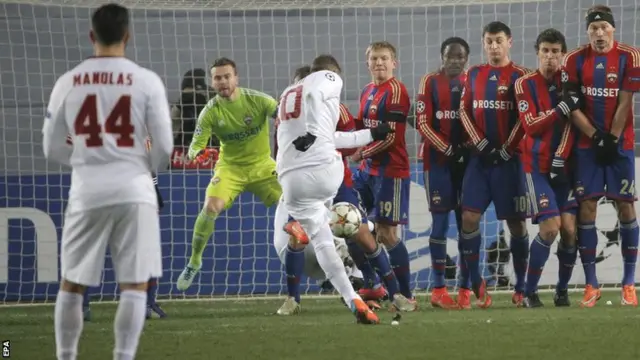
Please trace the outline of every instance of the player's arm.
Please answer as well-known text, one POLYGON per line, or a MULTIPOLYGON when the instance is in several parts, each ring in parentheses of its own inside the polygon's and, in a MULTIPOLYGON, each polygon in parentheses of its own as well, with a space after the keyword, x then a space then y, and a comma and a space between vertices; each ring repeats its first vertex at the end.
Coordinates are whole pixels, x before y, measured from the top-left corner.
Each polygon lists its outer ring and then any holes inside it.
POLYGON ((640 91, 640 52, 637 48, 622 44, 619 44, 619 48, 628 52, 627 61, 621 87, 618 96, 618 103, 610 131, 616 138, 620 137, 623 131, 627 121, 629 113, 633 105, 633 94, 640 91))
MULTIPOLYGON (((577 59, 583 46, 568 53, 563 62, 562 78, 563 90, 563 96, 568 96, 572 94, 581 94, 580 85, 580 79, 578 71, 577 59)), ((578 129, 590 138, 595 134, 596 129, 582 111, 578 109, 578 110, 572 112, 570 116, 571 121, 576 127, 578 129)))
POLYGON ((561 140, 554 154, 554 158, 559 159, 566 161, 569 157, 571 153, 575 139, 575 132, 574 127, 570 122, 566 122, 565 126, 563 131, 561 140))
POLYGON ((463 91, 460 103, 460 108, 459 110, 461 122, 472 144, 478 151, 483 152, 489 144, 488 140, 482 130, 478 128, 474 122, 472 103, 473 102, 471 85, 472 77, 470 71, 464 84, 463 91))
MULTIPOLYGON (((568 113, 564 113, 561 106, 559 105, 550 112, 538 116, 535 111, 536 107, 535 101, 530 91, 528 77, 526 76, 516 80, 515 85, 515 96, 520 122, 525 133, 530 136, 539 136, 550 126, 556 121, 561 121, 568 113)), ((547 91, 547 89, 538 89, 538 91, 547 91)))
POLYGON ((54 161, 64 165, 70 166, 70 159, 72 151, 70 144, 69 129, 67 128, 64 107, 65 98, 69 90, 66 85, 66 76, 62 76, 56 83, 53 88, 47 108, 42 131, 43 135, 43 148, 45 159, 54 161))
POLYGON ((433 98, 430 93, 431 83, 434 77, 434 74, 429 74, 424 76, 421 80, 419 91, 416 101, 416 113, 417 119, 416 128, 423 138, 427 139, 430 145, 437 150, 445 154, 452 151, 450 143, 447 141, 445 136, 433 128, 433 120, 432 116, 433 112, 433 98))
POLYGON ((364 130, 356 131, 356 127, 354 118, 344 104, 340 104, 340 114, 336 132, 334 135, 335 144, 337 149, 345 156, 349 156, 355 153, 356 149, 366 145, 373 141, 370 131, 364 130))
POLYGON ((387 104, 388 114, 383 120, 388 124, 392 132, 388 133, 384 140, 374 142, 360 151, 360 157, 363 159, 369 158, 384 151, 385 151, 395 143, 396 137, 395 131, 398 123, 405 123, 410 109, 411 103, 409 96, 405 88, 400 83, 400 82, 394 79, 390 82, 391 86, 391 90, 389 95, 387 98, 387 104))
POLYGON ((213 113, 214 112, 213 108, 215 99, 212 99, 203 109, 200 113, 198 118, 197 123, 188 152, 188 159, 193 160, 206 150, 208 144, 212 133, 213 113))
POLYGON ((173 140, 172 123, 169 104, 167 100, 167 94, 164 84, 157 74, 151 73, 150 81, 148 91, 148 98, 146 106, 146 122, 147 130, 152 141, 149 151, 150 161, 152 169, 164 169, 169 165, 171 156, 173 151, 173 140))

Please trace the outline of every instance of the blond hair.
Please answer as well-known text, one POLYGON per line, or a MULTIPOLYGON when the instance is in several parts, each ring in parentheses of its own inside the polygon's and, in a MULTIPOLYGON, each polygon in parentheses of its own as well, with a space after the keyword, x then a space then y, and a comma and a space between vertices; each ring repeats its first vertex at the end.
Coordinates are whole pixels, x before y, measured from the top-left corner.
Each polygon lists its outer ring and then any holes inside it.
POLYGON ((386 41, 379 41, 375 42, 372 42, 368 47, 365 53, 367 58, 368 58, 370 53, 373 51, 384 50, 388 50, 391 54, 394 59, 397 57, 397 52, 395 46, 393 46, 390 42, 386 41))

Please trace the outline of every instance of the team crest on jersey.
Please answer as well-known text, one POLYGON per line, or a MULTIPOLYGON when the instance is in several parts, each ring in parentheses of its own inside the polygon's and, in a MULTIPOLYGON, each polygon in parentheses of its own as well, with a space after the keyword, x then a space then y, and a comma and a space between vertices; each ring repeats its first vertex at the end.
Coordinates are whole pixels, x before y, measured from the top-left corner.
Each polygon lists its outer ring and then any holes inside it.
POLYGON ((575 192, 578 197, 583 196, 584 194, 585 189, 582 183, 583 182, 577 181, 575 187, 575 192))
POLYGON ((220 182, 220 178, 218 177, 214 177, 213 179, 212 177, 211 184, 214 185, 215 185, 219 183, 220 182))
POLYGON ((416 111, 419 113, 423 113, 425 110, 426 106, 424 102, 420 100, 420 101, 417 102, 416 107, 416 111))
POLYGON ((370 112, 372 115, 376 113, 377 111, 377 106, 375 105, 371 105, 370 108, 370 112))
POLYGON ((253 120, 250 116, 247 116, 244 118, 244 122, 246 126, 250 126, 251 125, 253 120))
POLYGON ((497 90, 499 94, 504 95, 508 92, 509 88, 506 84, 502 83, 499 83, 497 87, 497 90))
POLYGON ((544 209, 548 207, 549 205, 549 200, 547 196, 544 193, 539 196, 539 202, 540 208, 544 209))
POLYGON ((528 102, 524 100, 520 100, 518 104, 518 108, 521 113, 524 113, 528 111, 529 107, 529 106, 528 102))
POLYGON ((442 201, 441 196, 440 196, 438 191, 433 191, 432 193, 431 200, 432 204, 437 205, 439 205, 441 202, 442 201))
POLYGON ((614 67, 610 67, 606 76, 609 83, 615 83, 618 79, 617 69, 614 67))

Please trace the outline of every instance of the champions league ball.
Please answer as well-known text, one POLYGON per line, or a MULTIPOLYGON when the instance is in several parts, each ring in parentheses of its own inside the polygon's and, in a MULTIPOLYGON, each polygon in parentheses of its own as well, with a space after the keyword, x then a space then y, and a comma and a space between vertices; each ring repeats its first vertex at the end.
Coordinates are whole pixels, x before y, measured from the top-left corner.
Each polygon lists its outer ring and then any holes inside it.
POLYGON ((351 204, 346 202, 340 202, 335 204, 331 207, 330 218, 330 226, 334 236, 342 238, 349 238, 353 236, 357 233, 362 222, 361 214, 358 208, 351 204))

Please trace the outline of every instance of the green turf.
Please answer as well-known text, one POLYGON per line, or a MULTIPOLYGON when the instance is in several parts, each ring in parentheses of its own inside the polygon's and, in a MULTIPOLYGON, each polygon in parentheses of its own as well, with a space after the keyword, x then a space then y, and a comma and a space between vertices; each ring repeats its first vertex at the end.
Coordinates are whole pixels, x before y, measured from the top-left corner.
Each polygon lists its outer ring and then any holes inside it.
MULTIPOLYGON (((380 312, 382 324, 378 326, 357 326, 352 316, 336 299, 303 300, 303 314, 292 317, 272 316, 283 300, 188 302, 167 303, 163 306, 169 315, 167 319, 154 319, 147 321, 137 358, 142 360, 181 359, 189 360, 208 359, 330 360, 347 359, 363 360, 416 359, 486 360, 490 359, 603 360, 610 357, 619 360, 640 359, 640 316, 637 308, 623 308, 619 305, 619 292, 606 292, 595 309, 581 309, 576 306, 558 309, 553 307, 550 293, 542 295, 547 307, 542 309, 515 309, 507 295, 496 296, 492 309, 458 312, 431 309, 422 296, 420 312, 404 314, 399 326, 390 326, 392 315, 385 311, 380 312), (606 300, 611 300, 614 305, 606 306, 606 300)), ((38 360, 54 359, 53 308, 48 306, 0 308, 0 338, 11 340, 11 359, 38 360)), ((92 307, 92 321, 86 324, 80 344, 79 359, 110 360, 113 340, 112 321, 115 310, 115 304, 105 304, 92 307)), ((572 300, 577 301, 580 294, 574 294, 572 300)))

